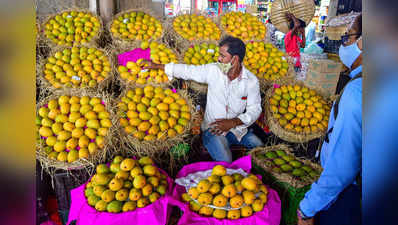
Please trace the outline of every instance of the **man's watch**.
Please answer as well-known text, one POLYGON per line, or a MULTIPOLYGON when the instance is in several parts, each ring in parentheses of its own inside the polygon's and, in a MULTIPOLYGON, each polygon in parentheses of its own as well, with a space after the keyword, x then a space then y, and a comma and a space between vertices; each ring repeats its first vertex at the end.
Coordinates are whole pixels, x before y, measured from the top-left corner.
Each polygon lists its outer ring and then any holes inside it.
POLYGON ((299 209, 301 208, 298 208, 297 213, 300 217, 302 220, 308 220, 312 218, 313 217, 308 217, 303 214, 305 213, 301 213, 303 212, 299 209))

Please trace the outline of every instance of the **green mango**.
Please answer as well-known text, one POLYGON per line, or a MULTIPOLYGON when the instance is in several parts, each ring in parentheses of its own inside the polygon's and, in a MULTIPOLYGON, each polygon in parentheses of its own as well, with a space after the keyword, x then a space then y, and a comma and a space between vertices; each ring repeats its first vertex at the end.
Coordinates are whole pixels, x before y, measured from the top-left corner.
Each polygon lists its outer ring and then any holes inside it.
POLYGON ((86 188, 85 191, 85 195, 87 198, 92 195, 94 195, 93 188, 86 188))
POLYGON ((282 156, 283 159, 288 162, 295 160, 296 159, 292 156, 290 155, 289 155, 282 156))
POLYGON ((95 206, 97 202, 101 200, 101 198, 95 195, 90 195, 87 199, 89 205, 91 206, 95 206))
POLYGON ((312 168, 309 166, 305 165, 300 169, 302 169, 308 173, 312 172, 312 168))
POLYGON ((282 150, 278 150, 276 151, 277 155, 281 157, 286 155, 286 153, 282 150))
POLYGON ((294 169, 292 173, 293 176, 300 177, 305 175, 306 174, 304 170, 300 169, 294 169))
POLYGON ((315 178, 319 177, 319 175, 317 172, 313 171, 312 171, 308 174, 313 178, 315 178))
POLYGON ((280 166, 281 165, 285 164, 286 162, 286 161, 280 158, 276 158, 275 160, 274 158, 274 162, 275 164, 280 166))
POLYGON ((282 171, 280 168, 276 167, 275 167, 271 170, 276 173, 281 173, 282 171))
POLYGON ((296 168, 298 168, 302 166, 302 163, 298 161, 292 161, 288 162, 291 163, 289 164, 296 168))
POLYGON ((292 100, 291 99, 291 97, 288 93, 284 93, 282 96, 282 98, 288 101, 292 100))
POLYGON ((265 156, 270 159, 274 159, 277 158, 278 155, 277 155, 275 151, 271 151, 266 153, 265 152, 265 156))
POLYGON ((281 170, 284 172, 288 172, 294 169, 293 168, 293 167, 287 164, 285 164, 281 166, 281 170))
POLYGON ((120 201, 115 200, 111 202, 107 205, 107 207, 106 208, 108 212, 113 213, 119 213, 122 209, 123 203, 120 201))

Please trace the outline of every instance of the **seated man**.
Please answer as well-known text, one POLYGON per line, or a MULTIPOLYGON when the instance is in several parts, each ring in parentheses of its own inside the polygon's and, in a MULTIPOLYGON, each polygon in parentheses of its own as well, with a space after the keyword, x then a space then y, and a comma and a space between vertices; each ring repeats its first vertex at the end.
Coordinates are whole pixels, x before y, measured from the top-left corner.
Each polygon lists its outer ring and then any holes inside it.
POLYGON ((249 149, 263 145, 263 142, 247 128, 256 121, 262 110, 258 78, 245 68, 242 63, 245 55, 245 44, 239 38, 227 37, 218 44, 220 46, 218 62, 199 66, 180 64, 169 64, 165 65, 157 64, 147 61, 148 65, 147 69, 164 69, 169 79, 179 78, 208 84, 207 102, 204 119, 201 128, 203 132, 203 143, 214 160, 232 162, 232 155, 230 149, 230 145, 242 145, 249 149))

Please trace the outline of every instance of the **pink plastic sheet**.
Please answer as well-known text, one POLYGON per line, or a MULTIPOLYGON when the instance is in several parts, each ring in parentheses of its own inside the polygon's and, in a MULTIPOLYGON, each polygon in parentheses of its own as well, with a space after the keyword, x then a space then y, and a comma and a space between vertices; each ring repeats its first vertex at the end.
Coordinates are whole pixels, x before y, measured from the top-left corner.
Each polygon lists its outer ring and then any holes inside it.
POLYGON ((77 221, 76 225, 125 225, 129 224, 142 225, 164 225, 166 224, 171 212, 169 204, 170 196, 172 192, 173 181, 163 170, 159 169, 159 171, 167 176, 168 188, 166 194, 153 203, 143 208, 138 208, 134 211, 119 213, 98 212, 92 207, 88 203, 84 193, 86 183, 72 190, 71 191, 71 205, 67 224, 70 224, 73 220, 77 221))
POLYGON ((130 61, 136 62, 138 59, 142 58, 147 60, 151 60, 150 57, 150 48, 148 48, 144 50, 140 48, 139 48, 134 49, 134 50, 122 53, 117 56, 119 65, 127 66, 126 65, 126 64, 129 60, 130 61))
MULTIPOLYGON (((281 217, 281 204, 280 199, 276 191, 268 187, 269 192, 268 197, 268 201, 264 207, 263 211, 256 213, 249 217, 235 220, 230 220, 226 219, 220 220, 213 217, 204 217, 194 212, 190 211, 189 204, 182 202, 180 197, 182 193, 186 192, 185 188, 176 184, 173 191, 173 198, 170 203, 179 207, 184 212, 177 225, 279 225, 281 217)), ((250 156, 245 156, 229 164, 225 162, 199 162, 184 166, 178 173, 176 178, 184 177, 191 173, 210 169, 216 165, 222 165, 228 168, 236 169, 241 168, 247 172, 250 172, 251 168, 251 160, 250 156)))

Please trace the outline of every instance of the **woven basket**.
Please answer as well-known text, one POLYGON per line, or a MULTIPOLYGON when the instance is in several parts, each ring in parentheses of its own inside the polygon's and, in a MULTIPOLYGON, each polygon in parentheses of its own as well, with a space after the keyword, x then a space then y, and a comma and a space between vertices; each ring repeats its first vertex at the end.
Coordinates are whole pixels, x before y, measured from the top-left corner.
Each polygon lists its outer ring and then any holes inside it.
MULTIPOLYGON (((304 181, 305 182, 298 181, 288 175, 284 174, 280 174, 273 172, 263 160, 259 159, 256 155, 259 153, 263 154, 269 151, 278 150, 280 149, 285 151, 288 155, 295 156, 291 153, 291 149, 285 145, 273 145, 275 146, 262 147, 251 150, 249 154, 250 154, 253 161, 254 167, 254 171, 262 175, 264 182, 270 184, 272 188, 276 190, 281 199, 282 207, 282 220, 284 224, 291 225, 297 225, 297 209, 301 200, 304 198, 306 192, 310 189, 311 185, 316 179, 304 181)), ((303 160, 299 160, 300 161, 320 171, 323 169, 319 165, 307 160, 303 160)))
POLYGON ((115 20, 120 16, 127 13, 136 12, 142 12, 151 16, 158 20, 162 25, 162 33, 160 37, 159 38, 146 40, 147 41, 161 41, 165 33, 165 26, 164 26, 162 17, 161 17, 157 15, 149 9, 145 8, 138 8, 134 9, 130 9, 125 11, 120 12, 113 16, 112 20, 107 24, 107 29, 109 32, 112 39, 112 41, 113 45, 119 48, 125 48, 129 46, 135 45, 139 46, 141 42, 140 40, 136 40, 126 39, 119 37, 115 36, 111 31, 111 26, 114 20, 115 20))
MULTIPOLYGON (((124 129, 119 122, 122 117, 117 114, 118 137, 119 136, 124 146, 127 146, 128 151, 134 155, 143 156, 148 156, 152 158, 156 158, 160 152, 167 152, 170 148, 179 143, 184 143, 185 139, 190 136, 191 132, 192 120, 194 114, 194 110, 192 98, 188 95, 187 91, 183 90, 178 90, 177 93, 185 99, 190 109, 191 119, 189 123, 185 128, 183 133, 179 134, 175 137, 170 139, 162 140, 158 140, 158 139, 150 141, 139 140, 132 135, 127 134, 124 129)), ((134 88, 126 88, 120 96, 125 96, 128 90, 132 90, 134 88)), ((115 101, 115 106, 117 103, 115 101)))
POLYGON ((48 103, 49 100, 56 99, 62 95, 83 97, 81 96, 98 97, 104 101, 106 110, 110 113, 110 119, 112 122, 112 126, 109 128, 108 133, 104 140, 104 148, 99 150, 95 155, 90 155, 89 159, 79 159, 71 163, 63 162, 56 160, 48 158, 44 150, 45 144, 41 142, 37 143, 36 150, 36 157, 40 162, 43 169, 47 171, 50 175, 54 175, 55 170, 61 169, 62 170, 71 170, 89 168, 93 168, 96 164, 104 161, 108 151, 112 148, 117 141, 117 136, 113 135, 116 129, 115 125, 116 117, 113 112, 112 107, 111 101, 109 95, 102 93, 92 91, 84 90, 65 90, 61 91, 58 91, 47 97, 37 104, 36 111, 41 107, 48 103))
POLYGON ((315 13, 315 5, 314 1, 310 0, 276 0, 272 3, 271 14, 270 18, 274 26, 281 32, 286 33, 289 31, 289 22, 286 17, 286 13, 288 12, 292 13, 295 17, 304 21, 308 25, 312 19, 315 13))
MULTIPOLYGON (((47 63, 47 59, 41 58, 36 65, 36 72, 42 88, 51 92, 62 90, 68 90, 72 89, 81 90, 104 90, 115 78, 114 74, 116 70, 115 69, 115 59, 112 55, 111 51, 108 49, 103 49, 93 46, 95 45, 89 45, 86 44, 82 45, 77 45, 73 47, 79 47, 95 48, 104 52, 104 54, 109 60, 111 67, 111 71, 109 71, 108 76, 95 87, 77 87, 73 86, 71 87, 67 87, 63 84, 61 88, 55 88, 44 76, 44 72, 45 64, 47 63)), ((72 47, 55 47, 57 48, 52 48, 52 50, 49 54, 49 56, 53 56, 57 51, 62 51, 65 49, 71 49, 72 47)))
POLYGON ((315 178, 311 179, 307 177, 302 180, 300 180, 286 173, 277 173, 272 170, 272 168, 266 160, 261 159, 256 155, 260 153, 264 154, 271 151, 278 150, 282 150, 288 155, 295 157, 295 160, 299 161, 304 164, 310 166, 319 172, 323 170, 320 165, 313 163, 309 160, 296 158, 292 152, 294 152, 287 145, 282 144, 278 145, 263 147, 258 147, 250 151, 249 153, 255 163, 267 172, 271 174, 279 181, 284 182, 290 185, 295 188, 301 188, 311 184, 319 178, 315 178))
MULTIPOLYGON (((92 38, 89 42, 76 44, 74 42, 73 46, 78 45, 89 45, 98 46, 98 41, 100 38, 103 32, 104 27, 102 19, 97 15, 86 9, 76 8, 70 8, 72 9, 65 10, 60 12, 56 14, 53 14, 47 17, 47 18, 41 26, 42 31, 40 32, 44 32, 45 28, 45 24, 46 24, 57 15, 59 15, 65 12, 70 12, 75 11, 79 12, 88 13, 97 18, 100 23, 100 27, 98 33, 92 37, 92 38)), ((43 34, 44 39, 47 45, 52 48, 60 47, 64 47, 68 45, 58 45, 48 38, 43 34)))
MULTIPOLYGON (((301 133, 297 133, 285 130, 273 116, 273 114, 270 107, 269 100, 272 96, 273 95, 274 87, 272 87, 267 90, 265 98, 266 98, 265 104, 264 106, 264 110, 266 114, 267 122, 269 126, 270 131, 280 138, 286 141, 294 143, 302 143, 307 142, 314 139, 322 137, 325 134, 326 130, 323 131, 313 132, 309 134, 301 133)), ((293 85, 297 84, 301 86, 305 86, 302 82, 292 81, 288 81, 284 83, 281 83, 281 85, 293 85)), ((316 93, 322 96, 326 101, 327 97, 322 95, 318 93, 316 93)))

